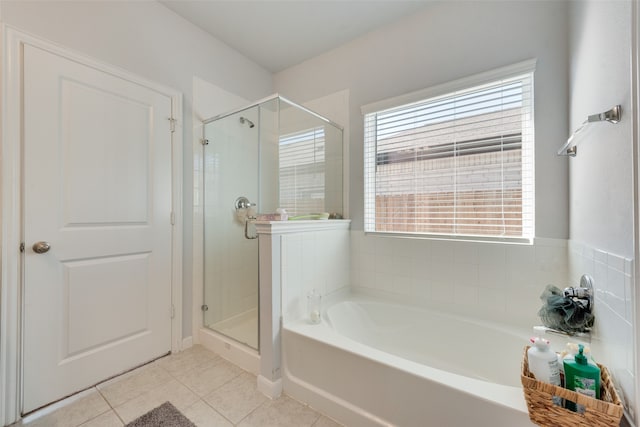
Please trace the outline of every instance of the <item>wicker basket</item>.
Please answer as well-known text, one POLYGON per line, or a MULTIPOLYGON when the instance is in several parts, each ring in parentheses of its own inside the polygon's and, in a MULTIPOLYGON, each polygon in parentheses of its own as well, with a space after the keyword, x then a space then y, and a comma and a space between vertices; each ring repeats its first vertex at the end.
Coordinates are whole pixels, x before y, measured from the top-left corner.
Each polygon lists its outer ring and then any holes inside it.
POLYGON ((601 399, 594 399, 566 389, 536 380, 529 370, 527 354, 529 346, 525 346, 522 365, 521 380, 530 418, 532 422, 540 426, 567 427, 575 427, 579 426, 592 427, 619 426, 623 411, 621 401, 614 387, 607 368, 602 365, 598 365, 601 370, 601 399), (583 415, 553 404, 552 397, 557 396, 584 406, 585 410, 583 415))

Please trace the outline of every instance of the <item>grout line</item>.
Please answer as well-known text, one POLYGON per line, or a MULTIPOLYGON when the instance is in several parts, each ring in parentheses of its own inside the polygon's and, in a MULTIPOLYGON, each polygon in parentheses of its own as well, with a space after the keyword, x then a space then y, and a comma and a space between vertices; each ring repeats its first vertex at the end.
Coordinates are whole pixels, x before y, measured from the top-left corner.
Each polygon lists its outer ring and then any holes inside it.
MULTIPOLYGON (((177 381, 197 396, 198 396, 199 400, 209 407, 217 413, 231 424, 235 426, 237 425, 217 410, 205 400, 206 395, 208 395, 214 392, 235 379, 239 377, 243 373, 240 373, 222 384, 218 387, 212 390, 204 396, 201 396, 194 390, 180 380, 174 377, 177 381)), ((216 353, 212 352, 211 353, 218 355, 216 353)), ((241 370, 245 373, 247 371, 241 370)), ((212 367, 218 366, 217 364, 212 367)), ((189 407, 193 406, 196 402, 189 407)))
MULTIPOLYGON (((246 371, 240 368, 241 371, 238 375, 234 376, 214 389, 202 396, 188 385, 172 373, 165 370, 171 377, 186 388, 191 392, 198 397, 198 401, 195 402, 186 409, 191 407, 200 401, 201 401, 217 413, 231 424, 235 426, 235 424, 212 406, 204 399, 205 396, 210 394, 242 375, 246 371)), ((214 360, 218 362, 206 369, 213 369, 226 362, 235 366, 237 366, 223 358, 218 354, 205 348, 206 351, 216 356, 215 358, 210 359, 207 363, 214 360)), ((203 366, 197 366, 185 372, 191 372, 197 369, 202 369, 203 366)), ((165 369, 160 366, 161 369, 165 369)))
POLYGON ((110 408, 110 409, 116 416, 119 419, 123 426, 126 425, 126 424, 122 418, 115 409, 115 408, 102 392, 97 386, 95 388, 102 398, 103 398, 110 408))
POLYGON ((244 417, 239 420, 237 424, 233 424, 236 426, 240 425, 240 424, 252 414, 262 407, 267 405, 269 402, 273 402, 274 401, 268 398, 267 399, 267 400, 263 402, 255 408, 247 413, 244 417))
POLYGON ((314 408, 307 403, 298 400, 290 396, 283 392, 282 395, 286 396, 290 399, 295 401, 312 411, 317 415, 317 416, 316 420, 312 423, 310 427, 311 427, 315 426, 318 421, 322 418, 323 414, 319 411, 314 408))
MULTIPOLYGON (((235 423, 206 401, 205 396, 201 396, 193 390, 186 384, 159 364, 154 364, 158 369, 166 374, 170 381, 175 381, 183 386, 199 398, 183 410, 186 410, 192 407, 197 403, 202 402, 209 408, 219 415, 233 426, 238 426, 255 412, 261 409, 264 409, 278 399, 267 399, 251 410, 235 423)), ((117 411, 115 406, 107 399, 104 389, 97 388, 104 383, 91 387, 107 404, 109 409, 75 426, 80 427, 105 414, 112 412, 123 425, 127 424, 117 411)), ((324 414, 316 410, 307 404, 292 398, 283 392, 282 396, 293 400, 313 411, 316 415, 316 419, 308 426, 312 427, 317 426, 324 414)), ((232 377, 214 389, 210 391, 207 395, 215 392, 245 374, 255 378, 254 374, 245 370, 240 368, 238 374, 232 377)), ((110 379, 116 379, 122 377, 129 377, 138 374, 137 370, 143 371, 151 362, 140 367, 121 374, 110 379)), ((216 353, 207 349, 204 349, 209 353, 214 356, 211 360, 218 358, 225 363, 235 366, 232 362, 226 360, 216 353)), ((212 369, 218 367, 221 363, 217 363, 209 367, 212 369)), ((134 399, 151 392, 153 390, 149 390, 143 394, 133 398, 134 399)), ((154 388, 163 386, 167 382, 163 382, 154 388)), ((202 366, 193 368, 193 370, 198 369, 202 370, 202 366)), ((253 390, 257 392, 257 388, 254 383, 253 390)), ((188 372, 192 372, 191 368, 188 372)), ((19 427, 21 424, 15 426, 19 427)))
MULTIPOLYGON (((196 391, 179 379, 175 377, 173 377, 176 381, 185 387, 190 391, 196 395, 199 399, 203 399, 204 397, 205 396, 200 396, 200 394, 196 391)), ((217 390, 240 375, 243 373, 241 373, 233 377, 219 386, 213 389, 204 395, 207 395, 217 390)), ((210 370, 214 368, 219 365, 215 365, 210 368, 210 370)), ((196 369, 194 369, 187 371, 190 372, 196 369)))
POLYGON ((207 406, 213 410, 218 414, 224 419, 234 426, 236 426, 237 425, 214 407, 207 402, 204 398, 199 399, 207 406))

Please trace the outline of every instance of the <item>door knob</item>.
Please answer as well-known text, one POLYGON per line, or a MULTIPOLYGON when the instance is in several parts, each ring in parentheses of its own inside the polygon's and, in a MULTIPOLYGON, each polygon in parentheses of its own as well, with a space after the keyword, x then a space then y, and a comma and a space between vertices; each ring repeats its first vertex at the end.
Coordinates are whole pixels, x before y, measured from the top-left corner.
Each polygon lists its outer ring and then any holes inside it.
POLYGON ((38 254, 42 254, 47 252, 49 251, 51 246, 48 242, 41 241, 33 244, 32 248, 34 252, 38 254))

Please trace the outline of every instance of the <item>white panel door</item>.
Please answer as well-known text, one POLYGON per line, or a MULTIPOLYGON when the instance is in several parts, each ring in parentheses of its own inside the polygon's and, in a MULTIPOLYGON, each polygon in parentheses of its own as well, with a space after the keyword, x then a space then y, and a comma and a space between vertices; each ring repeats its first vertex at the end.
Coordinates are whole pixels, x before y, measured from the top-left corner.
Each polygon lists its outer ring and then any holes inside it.
POLYGON ((26 44, 24 50, 24 189, 24 332, 23 372, 25 413, 169 352, 171 347, 171 137, 168 119, 171 115, 171 98, 139 84, 26 44), (47 242, 51 249, 39 255, 32 246, 38 242, 47 242))

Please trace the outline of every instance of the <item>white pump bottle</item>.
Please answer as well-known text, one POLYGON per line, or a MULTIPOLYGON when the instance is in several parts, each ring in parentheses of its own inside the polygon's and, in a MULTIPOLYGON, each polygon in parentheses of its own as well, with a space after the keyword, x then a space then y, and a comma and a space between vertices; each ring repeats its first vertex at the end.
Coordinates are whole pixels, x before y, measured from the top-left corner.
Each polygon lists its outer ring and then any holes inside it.
MULTIPOLYGON (((557 356, 555 352, 551 351, 549 341, 540 337, 534 337, 530 339, 532 345, 527 352, 529 371, 534 375, 537 380, 561 387, 560 368, 557 356)), ((553 397, 554 404, 561 405, 561 398, 557 397, 553 397)))

